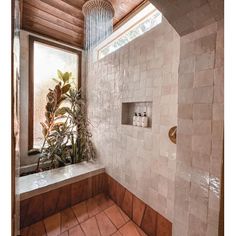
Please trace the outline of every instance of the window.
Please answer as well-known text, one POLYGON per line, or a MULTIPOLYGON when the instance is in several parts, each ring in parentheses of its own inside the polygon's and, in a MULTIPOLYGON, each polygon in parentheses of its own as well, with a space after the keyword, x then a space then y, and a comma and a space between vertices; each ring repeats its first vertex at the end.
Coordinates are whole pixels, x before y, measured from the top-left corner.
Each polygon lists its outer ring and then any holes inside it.
POLYGON ((29 149, 36 148, 41 148, 43 141, 42 129, 40 123, 45 120, 44 114, 46 102, 46 96, 49 90, 49 88, 54 89, 56 83, 51 79, 57 77, 57 70, 72 72, 74 79, 74 85, 80 87, 80 75, 81 71, 80 67, 81 57, 81 52, 71 48, 60 45, 38 38, 30 36, 30 56, 29 61, 30 63, 29 68, 30 72, 29 77, 29 132, 28 143, 29 149))
POLYGON ((150 3, 146 6, 133 17, 126 23, 123 25, 116 31, 107 39, 102 43, 100 44, 96 50, 98 60, 99 59, 100 59, 122 47, 151 29, 161 23, 162 19, 162 14, 150 3))

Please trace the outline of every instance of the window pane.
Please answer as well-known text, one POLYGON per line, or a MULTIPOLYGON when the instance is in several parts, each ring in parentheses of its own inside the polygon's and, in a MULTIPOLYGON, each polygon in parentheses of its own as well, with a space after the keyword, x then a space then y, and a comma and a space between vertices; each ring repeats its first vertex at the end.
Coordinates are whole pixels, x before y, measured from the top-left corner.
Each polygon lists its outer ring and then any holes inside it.
POLYGON ((49 88, 53 89, 57 83, 51 79, 53 78, 57 78, 57 71, 58 69, 63 72, 70 71, 75 79, 74 87, 78 85, 78 61, 79 59, 77 54, 37 42, 34 42, 34 108, 33 115, 34 119, 33 121, 34 125, 33 130, 33 148, 41 148, 43 141, 42 129, 40 123, 45 120, 44 111, 45 113, 46 98, 49 88))
POLYGON ((135 23, 134 24, 131 28, 127 29, 126 30, 124 26, 124 31, 119 37, 115 38, 112 42, 108 44, 103 48, 98 51, 98 58, 101 59, 107 55, 117 50, 130 42, 136 38, 142 35, 156 26, 161 23, 162 19, 162 14, 151 4, 149 4, 146 8, 151 10, 151 13, 147 11, 146 12, 144 7, 143 11, 138 14, 143 15, 143 19, 142 20, 135 23))

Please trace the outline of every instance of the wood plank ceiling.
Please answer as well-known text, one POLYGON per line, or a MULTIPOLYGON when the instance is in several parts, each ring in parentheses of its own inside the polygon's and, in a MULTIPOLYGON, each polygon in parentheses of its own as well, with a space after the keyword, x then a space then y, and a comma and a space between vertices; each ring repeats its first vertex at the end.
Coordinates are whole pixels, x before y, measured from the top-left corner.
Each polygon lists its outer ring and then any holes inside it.
MULTIPOLYGON (((22 0, 21 11, 22 18, 21 19, 21 28, 28 31, 52 38, 53 39, 78 47, 83 48, 84 30, 84 17, 82 11, 82 7, 84 3, 89 0, 22 0)), ((115 14, 113 22, 114 26, 118 24, 145 1, 146 0, 110 0, 115 10, 115 14)))

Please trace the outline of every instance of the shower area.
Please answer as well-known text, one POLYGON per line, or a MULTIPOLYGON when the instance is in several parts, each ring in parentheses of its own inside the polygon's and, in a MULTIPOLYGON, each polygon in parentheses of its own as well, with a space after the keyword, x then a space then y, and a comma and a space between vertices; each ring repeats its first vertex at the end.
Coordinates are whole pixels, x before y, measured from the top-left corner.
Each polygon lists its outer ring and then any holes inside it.
POLYGON ((224 31, 223 0, 217 0, 218 5, 210 1, 164 1, 154 0, 146 1, 92 0, 82 1, 58 0, 42 0, 37 3, 27 0, 19 1, 20 24, 19 29, 20 60, 19 85, 19 127, 18 148, 16 158, 16 213, 15 235, 108 236, 145 236, 218 236, 222 235, 223 219, 222 215, 223 181, 224 73, 224 31), (38 88, 44 83, 48 86, 41 92, 38 88), (45 82, 49 77, 53 77, 55 82, 45 82), (65 99, 66 103, 55 103, 60 99, 65 99), (73 75, 76 81, 72 86, 71 82, 73 75), (70 132, 62 133, 67 127, 70 132), (59 133, 62 138, 59 146, 59 133), (50 74, 43 75, 51 70, 50 74))

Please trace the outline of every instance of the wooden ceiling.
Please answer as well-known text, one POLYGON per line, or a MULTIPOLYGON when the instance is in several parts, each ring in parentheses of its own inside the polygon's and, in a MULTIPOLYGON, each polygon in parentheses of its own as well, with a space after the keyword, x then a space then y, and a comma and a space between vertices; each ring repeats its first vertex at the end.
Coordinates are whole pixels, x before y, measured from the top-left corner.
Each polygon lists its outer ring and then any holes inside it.
MULTIPOLYGON (((82 7, 84 3, 89 0, 22 0, 21 11, 21 28, 28 31, 52 38, 56 40, 82 48, 83 48, 84 30, 84 17, 82 11, 82 7)), ((110 0, 115 10, 115 14, 113 22, 114 26, 118 24, 122 21, 132 12, 146 1, 144 0, 110 0)))

